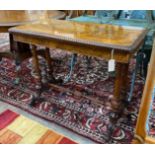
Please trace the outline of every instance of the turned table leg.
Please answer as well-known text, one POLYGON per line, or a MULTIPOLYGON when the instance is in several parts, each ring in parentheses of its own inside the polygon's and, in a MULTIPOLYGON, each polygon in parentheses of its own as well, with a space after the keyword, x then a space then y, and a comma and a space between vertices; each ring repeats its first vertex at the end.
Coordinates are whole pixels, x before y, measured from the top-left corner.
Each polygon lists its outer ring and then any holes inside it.
POLYGON ((45 50, 45 58, 47 62, 49 75, 50 75, 50 79, 49 77, 50 81, 48 82, 56 84, 62 84, 63 82, 63 80, 61 79, 55 79, 54 75, 53 74, 53 68, 52 63, 52 59, 50 55, 50 50, 51 49, 47 48, 45 50))
POLYGON ((114 90, 114 95, 117 100, 124 100, 124 99, 126 100, 127 95, 128 79, 128 74, 129 64, 121 63, 117 63, 116 66, 116 76, 114 90))
POLYGON ((50 54, 50 50, 51 49, 47 48, 45 50, 45 58, 48 66, 48 70, 47 70, 49 74, 50 78, 49 76, 49 79, 52 80, 54 79, 53 74, 52 61, 50 54))
POLYGON ((42 82, 41 79, 42 79, 41 76, 41 72, 39 66, 39 61, 37 53, 37 46, 33 45, 32 44, 31 50, 33 58, 33 63, 34 69, 36 73, 36 77, 38 84, 36 87, 37 89, 41 89, 42 82))
POLYGON ((9 34, 10 44, 10 49, 12 57, 15 59, 16 69, 16 78, 14 82, 15 84, 19 84, 20 78, 19 71, 20 73, 21 68, 20 66, 22 61, 27 58, 32 56, 31 53, 29 44, 22 43, 14 41, 13 36, 12 34, 9 34))
POLYGON ((38 56, 37 47, 36 45, 32 45, 31 47, 32 59, 33 65, 36 75, 36 77, 35 77, 37 81, 36 90, 37 88, 37 93, 34 95, 32 100, 30 104, 28 105, 32 106, 35 106, 36 102, 36 100, 41 99, 41 94, 43 90, 42 78, 41 71, 39 65, 39 61, 38 56))

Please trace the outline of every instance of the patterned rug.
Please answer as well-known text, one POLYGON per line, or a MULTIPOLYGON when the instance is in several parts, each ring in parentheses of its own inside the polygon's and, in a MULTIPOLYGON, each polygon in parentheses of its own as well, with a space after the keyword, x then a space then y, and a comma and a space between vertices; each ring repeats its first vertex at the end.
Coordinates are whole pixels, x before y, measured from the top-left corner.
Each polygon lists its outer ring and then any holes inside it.
MULTIPOLYGON (((0 69, 0 99, 10 104, 14 105, 23 109, 33 114, 43 118, 47 120, 52 121, 73 131, 79 134, 89 138, 99 143, 131 143, 133 138, 136 121, 141 99, 143 87, 143 80, 137 75, 136 82, 134 88, 134 92, 133 97, 131 103, 126 106, 123 113, 122 117, 117 121, 110 139, 108 133, 109 114, 106 109, 104 105, 110 95, 113 93, 114 77, 110 76, 107 71, 107 62, 103 60, 96 58, 91 58, 88 66, 88 60, 84 57, 78 56, 70 82, 59 86, 54 85, 50 87, 45 83, 50 79, 46 70, 46 64, 44 59, 40 56, 40 61, 43 80, 45 86, 40 99, 36 101, 36 105, 30 108, 29 104, 37 92, 36 87, 37 82, 35 79, 35 73, 32 66, 32 59, 25 60, 22 64, 20 75, 22 77, 19 85, 13 84, 15 77, 15 66, 13 61, 8 59, 3 58, 1 62, 0 69)), ((51 57, 58 61, 53 61, 54 74, 56 78, 60 78, 65 79, 69 70, 69 64, 71 56, 68 52, 57 49, 55 50, 51 50, 51 57)), ((130 71, 129 75, 130 77, 134 65, 132 61, 130 67, 130 71)))
POLYGON ((0 114, 0 144, 75 144, 77 143, 64 136, 59 134, 54 131, 52 131, 40 124, 27 118, 12 111, 8 110, 7 110, 0 114))

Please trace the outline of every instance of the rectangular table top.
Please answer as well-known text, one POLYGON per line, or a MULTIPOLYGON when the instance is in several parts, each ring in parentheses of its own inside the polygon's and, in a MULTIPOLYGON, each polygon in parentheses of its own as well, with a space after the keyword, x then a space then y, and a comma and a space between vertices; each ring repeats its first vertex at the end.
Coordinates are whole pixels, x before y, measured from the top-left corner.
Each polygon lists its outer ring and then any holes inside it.
POLYGON ((62 40, 70 42, 83 44, 109 48, 124 50, 129 51, 134 51, 139 45, 143 40, 147 32, 147 30, 143 28, 135 27, 119 26, 107 24, 103 24, 87 23, 71 21, 57 20, 46 20, 45 22, 39 23, 30 24, 19 26, 9 29, 9 32, 14 34, 15 33, 26 35, 29 35, 37 37, 53 39, 60 40, 62 40))

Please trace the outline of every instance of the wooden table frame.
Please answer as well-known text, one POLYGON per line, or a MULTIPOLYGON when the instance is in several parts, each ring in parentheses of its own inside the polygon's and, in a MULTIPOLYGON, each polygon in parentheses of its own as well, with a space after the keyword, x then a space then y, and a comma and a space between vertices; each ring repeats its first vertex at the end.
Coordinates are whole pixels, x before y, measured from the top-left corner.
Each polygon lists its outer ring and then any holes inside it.
POLYGON ((155 63, 155 38, 154 41, 152 52, 150 63, 148 67, 148 72, 146 81, 143 93, 141 104, 138 117, 137 124, 136 123, 135 137, 133 141, 133 143, 141 144, 144 143, 151 143, 155 144, 155 138, 148 136, 146 132, 146 128, 147 118, 149 113, 150 105, 152 101, 152 95, 154 91, 155 87, 155 67, 154 69, 155 63))
POLYGON ((113 46, 109 46, 102 44, 98 44, 87 42, 83 43, 83 41, 79 40, 74 41, 72 40, 65 40, 64 38, 60 38, 50 35, 39 33, 33 32, 29 32, 27 33, 26 29, 22 31, 18 30, 18 27, 9 30, 10 34, 13 35, 13 39, 18 42, 26 43, 32 45, 32 51, 34 58, 34 64, 35 68, 38 73, 39 79, 41 80, 40 72, 39 69, 38 64, 38 60, 36 54, 37 54, 36 47, 38 45, 44 46, 50 48, 58 48, 72 52, 88 56, 98 57, 103 58, 107 60, 111 59, 111 52, 114 48, 114 53, 113 57, 116 61, 117 62, 116 69, 116 76, 114 92, 114 96, 119 100, 124 99, 126 94, 128 81, 128 74, 129 62, 131 58, 138 51, 142 45, 144 41, 145 36, 147 32, 146 29, 136 41, 132 47, 126 48, 119 47, 113 46))

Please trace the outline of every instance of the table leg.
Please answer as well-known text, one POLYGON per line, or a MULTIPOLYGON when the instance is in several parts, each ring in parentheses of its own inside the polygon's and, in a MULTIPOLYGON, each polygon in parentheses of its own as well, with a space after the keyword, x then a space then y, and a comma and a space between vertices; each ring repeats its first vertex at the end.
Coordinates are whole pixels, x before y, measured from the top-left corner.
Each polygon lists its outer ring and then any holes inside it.
POLYGON ((21 68, 20 66, 22 61, 27 58, 32 56, 30 49, 30 48, 29 44, 22 43, 14 41, 13 36, 12 34, 9 34, 10 44, 10 50, 14 58, 15 58, 16 69, 15 73, 16 71, 16 78, 14 82, 15 84, 19 84, 20 78, 19 71, 20 73, 21 68))
POLYGON ((37 46, 33 45, 32 46, 31 50, 33 58, 33 63, 34 69, 36 73, 36 77, 38 84, 36 87, 37 89, 41 89, 42 84, 41 77, 41 72, 39 66, 39 61, 37 53, 37 46))
POLYGON ((9 34, 9 38, 10 46, 10 51, 13 52, 14 50, 14 44, 13 35, 11 34, 9 34))
POLYGON ((50 78, 54 79, 53 78, 53 71, 52 64, 52 60, 50 56, 50 50, 51 49, 47 48, 45 50, 45 58, 47 62, 48 68, 47 70, 50 76, 50 78))
POLYGON ((33 100, 32 98, 30 105, 29 103, 30 106, 35 106, 37 100, 41 100, 42 99, 41 94, 44 88, 42 81, 41 72, 39 65, 39 61, 38 56, 37 47, 36 45, 32 45, 31 47, 32 59, 34 69, 36 73, 36 77, 37 83, 36 87, 37 91, 35 95, 33 96, 33 100))
POLYGON ((128 79, 128 74, 129 64, 119 63, 117 63, 116 66, 116 76, 114 90, 114 95, 117 100, 124 100, 124 99, 126 100, 127 95, 128 79))
POLYGON ((48 67, 48 71, 50 76, 49 80, 50 79, 49 83, 50 81, 50 83, 59 84, 63 83, 63 80, 61 79, 55 79, 53 75, 53 70, 52 63, 52 59, 50 55, 50 50, 51 49, 47 48, 45 50, 45 58, 47 62, 48 67))
POLYGON ((19 60, 21 61, 32 56, 31 53, 30 47, 29 44, 18 42, 14 41, 13 36, 12 34, 9 34, 10 44, 10 49, 13 54, 14 52, 15 57, 19 60))

